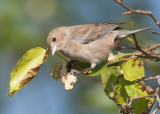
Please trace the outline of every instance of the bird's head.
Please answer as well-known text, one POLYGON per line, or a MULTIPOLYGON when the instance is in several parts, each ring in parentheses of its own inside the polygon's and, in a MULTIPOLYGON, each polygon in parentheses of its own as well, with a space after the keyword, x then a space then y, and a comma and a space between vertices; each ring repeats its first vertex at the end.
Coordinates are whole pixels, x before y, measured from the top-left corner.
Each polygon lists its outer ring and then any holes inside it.
POLYGON ((69 39, 69 35, 70 35, 67 29, 67 27, 58 27, 60 28, 56 28, 52 30, 49 34, 47 39, 47 43, 51 51, 52 55, 54 55, 56 51, 62 50, 65 46, 67 43, 69 39))

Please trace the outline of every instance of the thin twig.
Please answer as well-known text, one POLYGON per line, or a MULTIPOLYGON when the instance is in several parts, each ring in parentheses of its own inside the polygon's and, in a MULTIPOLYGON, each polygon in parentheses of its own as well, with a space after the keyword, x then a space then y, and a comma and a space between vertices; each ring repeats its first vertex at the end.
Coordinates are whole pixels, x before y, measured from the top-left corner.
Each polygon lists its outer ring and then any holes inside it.
POLYGON ((120 61, 118 62, 117 62, 107 65, 107 67, 118 66, 124 61, 120 61))
POLYGON ((132 97, 131 96, 130 101, 128 105, 130 108, 132 103, 132 102, 137 99, 140 99, 150 97, 156 97, 158 95, 154 94, 152 95, 142 96, 132 97))
POLYGON ((153 35, 154 34, 160 35, 160 32, 158 32, 152 31, 153 35))
MULTIPOLYGON (((136 52, 124 54, 120 55, 122 56, 118 56, 116 57, 115 55, 115 59, 128 56, 132 56, 130 57, 132 58, 134 55, 142 58, 151 59, 152 61, 152 58, 146 56, 142 56, 144 53, 138 51, 136 52)), ((143 50, 144 52, 148 54, 147 52, 150 52, 160 47, 160 44, 155 44, 157 45, 154 45, 148 48, 143 50)), ((122 63, 122 61, 121 61, 107 65, 107 67, 116 66, 122 63)), ((160 57, 156 56, 157 62, 160 58, 160 57), (157 58, 158 58, 158 59, 157 60, 157 58)), ((135 48, 128 48, 131 49, 137 49, 135 48)), ((128 59, 123 59, 126 60, 130 59, 130 58, 126 58, 128 59)), ((155 55, 154 58, 155 60, 155 55)), ((111 61, 113 61, 112 59, 111 61)), ((157 53, 158 53, 158 52, 157 51, 157 53)), ((156 78, 155 77, 155 79, 156 79, 156 78)))
POLYGON ((133 13, 145 15, 149 15, 154 21, 156 25, 160 27, 160 23, 155 17, 151 11, 144 11, 139 9, 135 10, 130 8, 124 4, 122 0, 113 0, 116 2, 126 9, 127 10, 129 11, 121 14, 129 14, 133 13))
POLYGON ((146 52, 152 51, 160 47, 160 43, 155 45, 154 45, 144 50, 146 52))
POLYGON ((135 49, 136 50, 138 48, 132 47, 128 47, 122 46, 122 49, 135 49))
POLYGON ((151 80, 160 78, 160 75, 154 77, 144 78, 137 81, 151 80))
POLYGON ((61 58, 66 62, 69 62, 70 60, 64 56, 59 52, 56 52, 58 53, 54 53, 61 58))
POLYGON ((160 55, 160 52, 159 51, 155 51, 153 52, 149 52, 152 54, 156 55, 160 55))
MULTIPOLYGON (((124 13, 121 14, 128 14, 135 13, 139 14, 148 15, 153 19, 156 24, 156 25, 160 27, 160 23, 155 17, 151 11, 144 11, 139 9, 135 10, 130 8, 126 5, 124 4, 122 0, 113 0, 116 2, 126 9, 128 11, 124 13)), ((150 54, 146 52, 154 50, 153 46, 152 49, 148 48, 146 50, 142 50, 141 46, 139 45, 135 37, 134 37, 135 43, 136 44, 136 49, 140 51, 141 53, 140 52, 137 56, 144 58, 146 58, 157 61, 160 61, 160 57, 156 56, 152 56, 154 55, 151 53, 150 54), (146 56, 141 56, 144 54, 146 56)), ((156 48, 160 47, 160 44, 159 44, 155 46, 159 46, 154 48, 156 48)), ((131 49, 135 49, 135 48, 129 47, 127 48, 131 49)), ((158 34, 160 34, 160 33, 154 32, 153 30, 153 33, 158 34)), ((132 35, 134 36, 136 35, 132 35)))
MULTIPOLYGON (((158 93, 159 95, 160 85, 160 75, 158 75, 158 76, 146 78, 139 80, 137 81, 140 81, 144 80, 142 81, 146 80, 150 80, 157 79, 157 80, 159 87, 157 87, 156 92, 152 95, 155 96, 158 103, 156 107, 153 111, 152 114, 156 114, 156 113, 160 108, 160 99, 158 93)), ((129 104, 130 106, 133 100, 134 99, 135 101, 135 98, 129 98, 131 99, 131 100, 129 104)), ((138 97, 137 96, 137 98, 138 98, 138 97)))
POLYGON ((156 113, 160 108, 160 99, 158 95, 159 93, 160 88, 159 86, 156 90, 156 91, 155 95, 156 93, 158 103, 156 107, 153 111, 152 114, 156 114, 156 113))
POLYGON ((153 110, 152 114, 156 114, 156 113, 159 109, 159 108, 158 104, 154 110, 153 110))
MULTIPOLYGON (((160 61, 160 57, 151 55, 152 54, 149 54, 143 50, 142 49, 139 44, 136 38, 136 35, 134 33, 133 36, 137 50, 138 50, 144 54, 146 56, 143 56, 152 60, 159 61, 160 61)), ((140 57, 140 56, 139 55, 139 57, 140 57)))

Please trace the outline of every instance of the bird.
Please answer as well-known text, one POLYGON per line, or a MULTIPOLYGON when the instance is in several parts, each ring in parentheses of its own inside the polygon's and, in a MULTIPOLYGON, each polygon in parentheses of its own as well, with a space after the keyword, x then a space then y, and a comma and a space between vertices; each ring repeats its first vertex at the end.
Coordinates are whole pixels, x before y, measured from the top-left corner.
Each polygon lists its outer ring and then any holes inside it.
POLYGON ((132 30, 120 30, 120 25, 123 23, 99 23, 97 24, 86 24, 70 26, 65 26, 54 28, 49 34, 47 38, 47 43, 51 51, 51 54, 54 55, 56 51, 60 51, 63 55, 72 60, 77 60, 81 62, 87 62, 92 64, 89 68, 82 70, 82 72, 88 71, 96 67, 96 65, 102 61, 107 59, 109 55, 109 54, 114 47, 114 42, 116 38, 120 41, 126 38, 131 35, 135 34, 135 33, 143 31, 154 28, 155 27, 150 27, 132 30))

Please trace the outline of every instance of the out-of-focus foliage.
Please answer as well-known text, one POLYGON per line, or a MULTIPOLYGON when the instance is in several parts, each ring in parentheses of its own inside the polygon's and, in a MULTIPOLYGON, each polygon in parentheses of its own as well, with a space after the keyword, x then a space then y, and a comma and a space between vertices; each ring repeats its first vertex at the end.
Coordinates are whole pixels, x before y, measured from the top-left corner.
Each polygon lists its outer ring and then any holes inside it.
POLYGON ((66 25, 72 22, 69 21, 72 17, 72 14, 68 11, 66 7, 63 7, 63 2, 62 4, 56 1, 58 0, 44 0, 46 1, 40 0, 29 0, 25 1, 7 0, 2 0, 0 4, 0 14, 1 12, 0 19, 0 50, 4 47, 12 48, 13 51, 23 52, 23 50, 26 50, 32 47, 40 46, 44 47, 48 46, 46 44, 46 39, 48 34, 50 30, 58 26, 62 25, 66 25), (61 16, 62 15, 69 15, 67 16, 66 16, 65 20, 62 21, 61 16), (29 43, 29 48, 28 46, 29 43))

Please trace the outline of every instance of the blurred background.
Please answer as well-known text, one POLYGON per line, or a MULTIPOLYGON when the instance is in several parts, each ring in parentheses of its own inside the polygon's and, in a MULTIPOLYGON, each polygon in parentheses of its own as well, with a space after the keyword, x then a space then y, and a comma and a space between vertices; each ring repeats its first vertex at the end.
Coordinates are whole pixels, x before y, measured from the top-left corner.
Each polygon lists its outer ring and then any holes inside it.
MULTIPOLYGON (((42 66, 38 75, 26 86, 20 91, 11 98, 6 96, 9 92, 10 72, 17 62, 26 51, 32 48, 40 46, 40 47, 47 48, 46 39, 49 32, 54 28, 60 26, 65 26, 81 24, 85 24, 105 22, 126 22, 123 29, 132 29, 131 21, 134 21, 134 28, 151 27, 156 26, 153 21, 149 16, 144 16, 136 14, 126 15, 119 15, 126 10, 112 0, 0 0, 0 70, 0 114, 83 114, 118 114, 119 107, 117 108, 116 104, 106 96, 101 85, 101 81, 99 77, 92 77, 82 76, 78 77, 78 81, 74 87, 72 91, 65 91, 64 86, 59 79, 59 81, 52 80, 50 76, 50 69, 53 62, 57 61, 64 62, 62 59, 56 56, 52 57, 50 55, 47 62, 42 66)), ((123 0, 130 8, 136 9, 149 10, 153 12, 156 18, 160 20, 160 0, 154 0, 150 1, 148 0, 123 0)), ((145 46, 152 45, 160 41, 160 37, 157 35, 152 35, 151 30, 147 32, 138 33, 137 38, 140 43, 145 46)), ((154 76, 160 74, 160 64, 146 60, 144 64, 145 64, 145 68, 146 76, 154 76)), ((152 87, 155 88, 157 87, 157 82, 151 81, 146 82, 152 87)), ((133 50, 122 50, 122 52, 129 52, 133 50)), ((123 43, 127 46, 127 41, 123 43)), ((154 29, 157 30, 159 33, 159 29, 154 29)), ((114 53, 118 53, 115 50, 114 53)))

